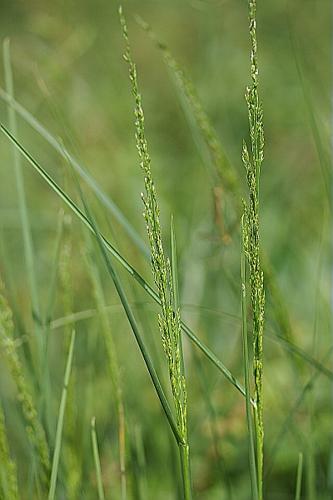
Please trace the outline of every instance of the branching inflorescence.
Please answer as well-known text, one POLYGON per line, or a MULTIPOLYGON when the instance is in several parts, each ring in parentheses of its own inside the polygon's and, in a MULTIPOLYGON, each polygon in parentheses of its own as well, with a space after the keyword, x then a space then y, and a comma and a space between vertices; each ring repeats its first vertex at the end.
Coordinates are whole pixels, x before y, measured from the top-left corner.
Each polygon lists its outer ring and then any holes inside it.
POLYGON ((263 343, 265 302, 264 279, 261 263, 259 236, 260 231, 259 216, 259 185, 261 168, 263 160, 264 141, 263 118, 263 113, 258 91, 258 71, 256 25, 256 0, 249 0, 249 10, 251 53, 251 86, 246 89, 246 100, 248 108, 250 135, 250 149, 244 140, 243 144, 242 159, 245 167, 248 187, 248 201, 244 203, 244 214, 242 228, 243 245, 249 268, 249 273, 253 326, 253 365, 256 409, 255 414, 256 444, 257 450, 258 494, 262 499, 263 453, 264 427, 263 422, 263 343))
POLYGON ((144 115, 141 96, 139 91, 136 66, 131 57, 126 21, 120 8, 120 18, 126 45, 124 57, 129 66, 129 74, 135 101, 135 116, 136 144, 139 156, 140 164, 144 174, 145 193, 141 194, 145 209, 144 213, 151 252, 152 273, 160 301, 161 311, 158 316, 158 323, 162 338, 162 342, 168 365, 171 388, 176 412, 177 427, 182 440, 179 444, 182 461, 185 497, 190 499, 189 458, 189 452, 187 430, 187 392, 183 366, 181 340, 181 324, 179 308, 175 308, 173 279, 170 261, 165 254, 162 242, 162 234, 160 222, 160 212, 157 200, 155 188, 151 170, 151 159, 145 134, 144 115))

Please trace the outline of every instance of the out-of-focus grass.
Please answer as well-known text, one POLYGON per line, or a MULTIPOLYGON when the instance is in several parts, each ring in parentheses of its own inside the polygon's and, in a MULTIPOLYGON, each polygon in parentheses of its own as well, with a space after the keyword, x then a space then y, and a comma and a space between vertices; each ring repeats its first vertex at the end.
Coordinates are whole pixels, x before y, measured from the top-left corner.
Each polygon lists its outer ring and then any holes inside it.
MULTIPOLYGON (((163 234, 168 235, 170 214, 174 214, 177 239, 180 301, 184 319, 240 380, 243 376, 241 336, 239 250, 239 227, 230 228, 230 240, 221 240, 216 224, 218 216, 229 221, 231 208, 227 192, 213 196, 210 180, 181 107, 176 90, 161 56, 134 18, 137 13, 150 24, 190 76, 228 156, 246 189, 240 157, 242 138, 247 135, 246 107, 243 97, 249 74, 247 7, 245 1, 132 1, 125 2, 134 56, 138 69, 156 183, 158 188, 163 234)), ((260 82, 265 114, 266 150, 261 182, 262 243, 289 316, 293 342, 329 367, 325 356, 331 344, 330 311, 329 205, 319 160, 329 154, 329 126, 331 6, 329 0, 281 2, 259 2, 258 15, 260 82), (319 151, 312 120, 320 136, 319 151)), ((16 99, 32 112, 80 160, 145 239, 140 193, 144 187, 137 163, 133 131, 132 101, 122 54, 123 47, 116 6, 111 2, 36 2, 5 2, 0 21, 2 37, 10 37, 16 99)), ((330 498, 328 477, 331 430, 330 379, 324 375, 317 377, 292 416, 271 468, 268 461, 277 436, 316 368, 287 354, 279 343, 265 342, 265 402, 268 498, 294 498, 299 451, 303 453, 302 494, 308 495, 314 486, 317 498, 330 498), (311 392, 311 420, 306 399, 311 392), (314 485, 306 479, 314 473, 314 485)), ((71 385, 69 421, 65 425, 57 488, 58 497, 97 498, 97 482, 89 425, 94 415, 98 424, 98 445, 105 496, 121 497, 118 443, 119 410, 110 379, 109 361, 98 313, 76 324, 76 344, 71 385), (81 478, 76 489, 75 477, 81 478)), ((228 498, 248 498, 249 482, 244 399, 200 356, 206 388, 214 407, 214 423, 198 379, 191 345, 184 343, 189 395, 189 432, 194 490, 201 499, 228 498), (216 445, 211 438, 211 424, 231 491, 218 475, 216 445)), ((139 498, 174 498, 176 477, 169 466, 177 455, 124 315, 118 306, 107 309, 120 365, 127 426, 128 497, 139 498), (142 430, 142 450, 137 451, 136 428, 142 430)), ((28 276, 22 256, 24 251, 11 150, 1 137, 0 229, 1 233, 0 270, 14 319, 17 350, 35 398, 39 394, 29 348, 37 320, 32 318, 28 276)), ((41 314, 47 310, 57 243, 59 201, 23 160, 22 166, 33 240, 35 269, 41 314)), ((61 280, 57 283, 52 320, 80 311, 95 309, 96 302, 84 255, 87 244, 80 225, 73 219, 61 244, 68 259, 66 270, 72 312, 65 309, 61 280)), ((0 387, 11 457, 16 460, 20 492, 29 481, 31 453, 15 397, 15 388, 3 363, 0 387)), ((47 437, 53 452, 58 409, 69 342, 68 329, 50 330, 48 352, 51 397, 48 410, 52 417, 47 437)), ((167 372, 155 322, 156 307, 121 270, 121 277, 162 380, 167 372)), ((76 197, 67 163, 18 117, 19 139, 66 190, 76 197)), ((120 227, 85 189, 101 229, 149 282, 149 266, 120 227)), ((266 327, 269 332, 282 333, 268 293, 266 327)), ((107 305, 119 304, 111 283, 105 277, 101 278, 107 305)), ((7 105, 0 103, 1 122, 7 123, 7 105)), ((103 270, 103 261, 95 254, 96 266, 103 270)))

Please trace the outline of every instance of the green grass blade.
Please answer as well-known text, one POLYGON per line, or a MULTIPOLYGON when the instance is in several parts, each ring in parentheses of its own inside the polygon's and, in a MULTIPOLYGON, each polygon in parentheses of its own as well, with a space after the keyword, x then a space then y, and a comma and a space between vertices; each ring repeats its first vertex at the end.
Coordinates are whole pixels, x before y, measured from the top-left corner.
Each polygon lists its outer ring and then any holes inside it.
POLYGON ((297 472, 296 485, 295 500, 300 500, 301 498, 302 475, 303 473, 303 453, 300 452, 299 454, 297 472))
POLYGON ((97 483, 98 495, 98 500, 105 500, 104 488, 103 487, 102 476, 101 465, 100 461, 98 445, 96 429, 96 419, 94 416, 91 421, 91 437, 93 453, 95 466, 97 483))
POLYGON ((39 134, 62 156, 62 158, 68 161, 81 178, 83 179, 96 195, 99 200, 103 205, 114 217, 124 229, 133 242, 140 250, 146 258, 149 258, 149 251, 146 245, 140 236, 115 203, 102 189, 97 182, 69 151, 26 109, 20 104, 7 92, 0 87, 0 98, 9 105, 11 109, 16 111, 25 122, 27 123, 39 134))
MULTIPOLYGON (((13 147, 13 154, 14 168, 18 198, 18 202, 20 218, 21 223, 24 248, 24 254, 28 280, 30 291, 32 310, 33 317, 39 319, 35 323, 36 334, 38 335, 38 341, 41 357, 42 343, 42 333, 38 321, 40 321, 40 312, 37 282, 34 261, 34 253, 33 246, 30 223, 27 206, 23 175, 21 161, 21 157, 18 152, 17 148, 13 147)), ((8 37, 3 44, 4 73, 7 92, 11 100, 14 96, 14 89, 10 50, 10 43, 8 37)), ((17 123, 15 110, 8 104, 8 114, 9 128, 14 135, 17 136, 17 123)))
POLYGON ((56 432, 55 447, 53 457, 51 474, 50 485, 49 489, 48 500, 54 500, 55 496, 56 486, 57 481, 61 447, 63 426, 65 413, 66 404, 68 388, 72 364, 74 348, 75 338, 75 330, 73 330, 71 336, 70 344, 68 353, 63 386, 60 405, 59 410, 58 420, 56 432))
MULTIPOLYGON (((15 145, 30 164, 56 193, 62 200, 85 225, 93 234, 95 232, 89 220, 82 211, 73 201, 52 178, 26 150, 8 130, 3 124, 0 124, 0 129, 11 142, 15 145)), ((182 329, 192 341, 221 372, 232 385, 245 397, 245 389, 219 359, 192 331, 187 325, 182 322, 182 329)), ((103 235, 100 235, 105 247, 150 296, 156 303, 161 304, 158 295, 144 279, 126 260, 112 245, 103 235)))
POLYGON ((252 496, 253 500, 258 500, 257 468, 255 454, 255 437, 253 419, 251 408, 251 391, 250 378, 249 355, 248 340, 247 317, 246 279, 246 260, 243 243, 244 231, 243 227, 244 221, 242 217, 242 234, 241 257, 241 302, 242 324, 242 337, 243 349, 244 371, 246 398, 246 413, 248 432, 250 469, 252 496))

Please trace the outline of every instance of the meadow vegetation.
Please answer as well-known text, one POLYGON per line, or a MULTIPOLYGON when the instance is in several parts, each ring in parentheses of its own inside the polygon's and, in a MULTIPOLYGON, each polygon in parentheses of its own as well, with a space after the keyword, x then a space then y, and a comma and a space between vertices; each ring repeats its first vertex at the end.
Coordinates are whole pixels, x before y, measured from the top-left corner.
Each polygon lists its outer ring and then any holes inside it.
POLYGON ((121 8, 114 2, 36 2, 28 7, 15 1, 5 6, 2 18, 2 78, 0 84, 1 183, 0 228, 0 499, 170 499, 331 499, 333 494, 331 271, 331 192, 329 82, 330 1, 326 0, 285 2, 246 0, 127 1, 121 8))

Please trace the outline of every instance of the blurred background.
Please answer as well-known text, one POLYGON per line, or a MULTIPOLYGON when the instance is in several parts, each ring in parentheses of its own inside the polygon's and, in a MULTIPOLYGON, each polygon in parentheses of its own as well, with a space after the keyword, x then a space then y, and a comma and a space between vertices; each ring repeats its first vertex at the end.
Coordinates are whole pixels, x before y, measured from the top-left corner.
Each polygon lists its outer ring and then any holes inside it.
MULTIPOLYGON (((328 499, 333 497, 332 372, 323 373, 322 366, 332 369, 330 316, 331 262, 331 161, 330 157, 331 87, 331 4, 328 0, 258 1, 258 31, 261 97, 263 102, 266 146, 261 182, 261 240, 267 268, 267 310, 265 346, 265 476, 268 499, 294 499, 299 451, 304 455, 303 499, 328 499)), ((125 407, 128 498, 163 499, 179 498, 175 447, 142 360, 106 269, 83 226, 25 160, 22 165, 32 238, 40 315, 33 314, 24 251, 12 152, 7 138, 0 138, 1 167, 0 200, 0 269, 5 295, 13 312, 16 338, 23 339, 18 350, 33 397, 38 399, 38 386, 34 373, 34 331, 37 323, 49 325, 48 367, 51 393, 46 434, 52 451, 70 331, 75 323, 76 339, 56 498, 96 498, 96 479, 89 435, 91 418, 96 415, 103 479, 107 498, 121 498, 118 450, 118 418, 102 327, 92 280, 91 266, 95 265, 104 293, 108 322, 115 344, 125 407), (68 319, 74 312, 81 321, 68 319)), ((240 304, 240 257, 239 224, 231 194, 212 179, 171 74, 160 52, 136 20, 136 14, 148 22, 192 81, 225 152, 236 173, 241 196, 246 196, 245 177, 241 161, 241 144, 248 135, 247 110, 244 95, 249 79, 249 47, 247 2, 243 0, 135 0, 123 2, 133 54, 137 67, 166 249, 170 249, 170 215, 174 215, 177 240, 182 317, 239 379, 243 381, 240 304)), ((1 39, 10 38, 15 98, 73 154, 111 198, 147 245, 142 203, 143 180, 135 147, 133 104, 116 4, 102 0, 61 1, 1 0, 1 39)), ((193 482, 196 499, 249 499, 250 493, 245 406, 241 394, 186 340, 185 349, 189 396, 189 419, 193 482)), ((28 493, 30 450, 13 382, 4 358, 1 370, 0 393, 5 415, 11 453, 17 464, 22 498, 39 498, 28 493)), ((66 161, 18 115, 18 138, 22 144, 75 200, 79 201, 66 161)), ((168 379, 157 325, 156 306, 127 273, 118 268, 161 377, 168 379)), ((150 265, 121 226, 82 181, 84 192, 104 233, 151 284, 150 265)), ((8 124, 6 103, 0 99, 1 122, 8 124)), ((1 64, 1 88, 5 86, 1 64)))

